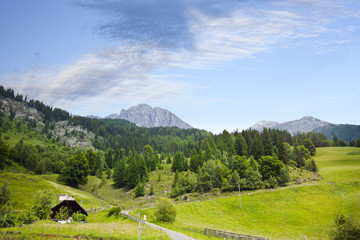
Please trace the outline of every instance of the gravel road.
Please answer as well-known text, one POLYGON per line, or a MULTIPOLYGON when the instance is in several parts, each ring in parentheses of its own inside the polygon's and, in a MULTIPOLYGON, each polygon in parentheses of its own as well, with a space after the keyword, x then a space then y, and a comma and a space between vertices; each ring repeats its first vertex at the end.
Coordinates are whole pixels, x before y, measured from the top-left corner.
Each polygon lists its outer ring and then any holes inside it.
MULTIPOLYGON (((145 224, 154 229, 161 231, 165 233, 173 240, 195 240, 195 239, 183 234, 160 226, 155 224, 150 223, 146 221, 140 220, 140 221, 145 222, 145 224)), ((122 215, 124 215, 135 221, 139 221, 139 218, 129 215, 127 211, 122 211, 122 215)))

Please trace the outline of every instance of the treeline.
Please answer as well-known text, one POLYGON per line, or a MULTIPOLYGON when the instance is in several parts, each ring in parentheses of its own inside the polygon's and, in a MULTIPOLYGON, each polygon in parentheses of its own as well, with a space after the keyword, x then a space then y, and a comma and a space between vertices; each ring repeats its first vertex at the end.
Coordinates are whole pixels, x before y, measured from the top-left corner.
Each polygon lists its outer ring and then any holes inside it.
MULTIPOLYGON (((116 149, 123 148, 127 151, 134 150, 140 152, 145 144, 150 144, 157 152, 170 152, 173 154, 177 151, 183 151, 189 155, 188 149, 196 148, 199 149, 202 142, 212 134, 204 130, 192 129, 185 130, 174 127, 169 127, 147 128, 139 127, 125 120, 117 119, 94 119, 72 115, 64 110, 46 105, 42 102, 37 100, 29 100, 21 94, 15 94, 14 90, 9 88, 7 89, 0 85, 0 96, 6 98, 25 103, 29 107, 35 108, 44 115, 43 122, 45 126, 45 132, 48 132, 49 126, 53 126, 54 122, 67 120, 69 124, 81 126, 95 134, 95 138, 92 143, 95 148, 104 151, 109 148, 116 149)), ((29 126, 33 126, 33 130, 38 125, 32 119, 26 119, 29 126)), ((15 115, 11 110, 11 115, 15 115)))
MULTIPOLYGON (((54 125, 54 122, 67 120, 69 124, 82 126, 96 135, 92 143, 95 148, 104 151, 108 149, 125 149, 127 152, 131 150, 141 152, 143 147, 147 144, 151 145, 155 151, 174 154, 178 151, 183 151, 186 157, 190 156, 192 149, 199 151, 204 149, 207 142, 215 146, 222 151, 226 151, 230 155, 254 155, 259 156, 263 154, 268 155, 272 151, 276 152, 279 145, 279 141, 283 141, 293 145, 297 142, 301 142, 306 137, 310 138, 316 147, 335 146, 344 146, 348 145, 355 146, 355 141, 348 143, 333 136, 333 141, 326 138, 325 135, 318 133, 300 133, 293 137, 286 131, 268 129, 267 131, 260 133, 258 131, 250 130, 242 131, 240 135, 237 131, 231 134, 226 131, 218 135, 214 135, 204 130, 192 129, 185 130, 174 127, 143 128, 124 120, 118 119, 94 119, 78 116, 73 116, 64 110, 45 105, 44 103, 37 100, 28 100, 20 94, 15 94, 11 88, 6 89, 0 85, 0 96, 24 103, 36 109, 44 115, 44 132, 48 132, 49 128, 54 125), (243 138, 245 138, 247 147, 243 149, 243 138), (260 136, 263 144, 257 144, 260 136), (270 147, 275 146, 275 149, 270 149, 270 147)), ((37 127, 35 120, 27 119, 29 126, 37 127)), ((48 137, 53 137, 49 133, 48 137)))

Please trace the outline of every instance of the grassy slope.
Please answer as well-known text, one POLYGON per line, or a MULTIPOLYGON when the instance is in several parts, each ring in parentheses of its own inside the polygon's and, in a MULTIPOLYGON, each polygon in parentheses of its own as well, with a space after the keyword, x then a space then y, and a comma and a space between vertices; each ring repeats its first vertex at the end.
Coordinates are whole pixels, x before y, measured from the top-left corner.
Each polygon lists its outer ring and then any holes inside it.
MULTIPOLYGON (((308 239, 326 239, 335 213, 340 212, 352 214, 356 219, 360 220, 360 187, 359 183, 360 173, 360 152, 358 148, 320 148, 315 158, 324 180, 314 183, 307 183, 273 191, 258 191, 242 196, 242 209, 239 208, 239 198, 235 196, 207 201, 176 205, 178 215, 175 224, 166 226, 180 231, 182 227, 199 228, 207 227, 222 230, 268 237, 272 239, 304 239, 305 234, 308 239)), ((150 220, 154 220, 152 209, 144 209, 141 214, 146 214, 150 220)))
POLYGON ((146 194, 144 197, 134 198, 134 189, 130 190, 125 188, 117 188, 114 184, 113 179, 107 179, 105 185, 99 188, 101 181, 100 179, 94 176, 90 176, 87 184, 81 187, 86 191, 94 193, 93 194, 102 198, 108 202, 113 205, 118 205, 126 209, 137 207, 148 207, 152 206, 157 199, 161 197, 167 197, 169 192, 171 191, 171 187, 174 176, 170 169, 171 165, 165 165, 164 169, 155 171, 149 173, 149 180, 146 184, 146 194), (151 185, 154 185, 154 195, 150 196, 149 194, 151 185), (159 174, 161 174, 160 181, 159 181, 159 174))
MULTIPOLYGON (((86 192, 62 185, 50 180, 46 180, 47 175, 38 176, 19 173, 1 172, 0 175, 0 184, 2 185, 4 181, 9 181, 9 188, 12 194, 13 200, 15 203, 14 210, 29 210, 34 203, 36 198, 36 193, 41 190, 47 190, 54 195, 54 204, 56 204, 58 194, 65 193, 69 195, 74 196, 77 201, 83 203, 83 208, 88 209, 97 207, 101 207, 101 203, 99 199, 86 192)), ((56 175, 53 177, 51 175, 47 178, 54 178, 56 175)))

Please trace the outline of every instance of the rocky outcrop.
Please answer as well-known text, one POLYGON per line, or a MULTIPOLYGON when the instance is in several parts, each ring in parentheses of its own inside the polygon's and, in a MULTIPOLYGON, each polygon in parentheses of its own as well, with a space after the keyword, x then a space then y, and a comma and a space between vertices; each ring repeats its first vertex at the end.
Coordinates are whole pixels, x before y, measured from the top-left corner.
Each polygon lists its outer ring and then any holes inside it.
MULTIPOLYGON (((95 137, 93 133, 87 130, 80 126, 76 126, 71 124, 67 121, 51 122, 49 127, 48 132, 53 139, 58 139, 62 143, 67 146, 81 148, 89 148, 93 147, 92 142, 95 137)), ((16 119, 24 119, 25 121, 36 120, 36 130, 41 131, 45 128, 44 120, 44 114, 38 111, 37 109, 30 107, 24 102, 15 101, 11 99, 5 98, 0 97, 0 109, 3 113, 16 119)))
POLYGON ((158 107, 154 108, 146 104, 140 104, 131 108, 127 109, 122 109, 119 115, 115 114, 110 115, 105 118, 118 119, 123 119, 132 122, 138 126, 150 128, 153 127, 177 127, 183 129, 188 129, 192 128, 190 125, 183 121, 174 114, 167 110, 158 107))

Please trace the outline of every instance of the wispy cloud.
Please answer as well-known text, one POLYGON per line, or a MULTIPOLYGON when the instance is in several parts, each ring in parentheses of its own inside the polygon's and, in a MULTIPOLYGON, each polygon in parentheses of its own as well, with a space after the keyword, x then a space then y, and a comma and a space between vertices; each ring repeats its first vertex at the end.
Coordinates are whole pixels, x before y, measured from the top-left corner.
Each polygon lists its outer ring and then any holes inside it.
POLYGON ((76 62, 56 71, 50 71, 32 72, 23 77, 24 81, 19 83, 18 89, 28 93, 32 97, 44 99, 53 104, 67 100, 73 102, 74 100, 86 98, 90 99, 98 96, 102 96, 103 101, 121 100, 123 101, 136 99, 140 101, 156 101, 160 99, 168 101, 177 97, 186 89, 194 87, 188 84, 180 83, 168 80, 163 80, 161 76, 156 76, 150 72, 160 67, 165 64, 168 57, 162 52, 144 45, 131 45, 133 46, 105 48, 100 53, 86 55, 76 62))
POLYGON ((353 34, 358 34, 359 28, 346 20, 354 17, 359 24, 359 14, 351 10, 351 4, 356 4, 355 0, 343 2, 327 0, 236 1, 194 0, 175 1, 161 0, 145 1, 141 0, 125 1, 95 1, 77 2, 77 5, 95 11, 104 16, 104 21, 95 27, 95 33, 110 38, 119 45, 114 47, 104 47, 98 52, 82 56, 82 58, 55 71, 43 71, 31 72, 24 77, 24 81, 19 84, 24 91, 37 98, 43 99, 51 103, 74 104, 86 98, 112 103, 134 101, 144 102, 155 101, 183 101, 186 92, 198 86, 173 81, 167 77, 154 74, 154 70, 173 68, 212 68, 217 64, 239 59, 253 58, 256 54, 279 48, 299 46, 313 46, 314 52, 324 53, 323 49, 335 49, 339 46, 347 45, 354 41, 353 34))

